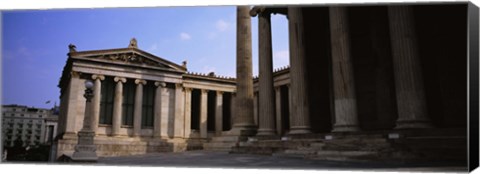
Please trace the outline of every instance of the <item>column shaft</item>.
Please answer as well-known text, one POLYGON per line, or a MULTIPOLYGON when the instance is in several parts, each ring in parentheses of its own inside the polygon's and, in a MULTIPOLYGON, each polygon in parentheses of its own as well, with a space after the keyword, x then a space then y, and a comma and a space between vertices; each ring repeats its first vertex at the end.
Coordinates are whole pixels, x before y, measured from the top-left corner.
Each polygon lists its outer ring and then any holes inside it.
POLYGON ((134 125, 133 123, 134 129, 133 136, 140 136, 141 132, 141 124, 142 114, 143 96, 143 85, 147 84, 146 83, 146 81, 137 79, 138 80, 135 80, 136 85, 137 83, 135 96, 134 111, 134 125))
POLYGON ((215 119, 215 132, 217 136, 220 135, 221 135, 223 127, 223 92, 219 91, 217 91, 216 96, 216 102, 215 119))
POLYGON ((271 32, 270 13, 263 12, 259 14, 258 22, 259 20, 259 126, 258 135, 271 135, 275 134, 275 109, 273 85, 273 76, 272 53, 271 32))
POLYGON ((112 136, 118 136, 120 133, 121 122, 122 116, 122 112, 123 92, 123 83, 127 82, 125 78, 116 77, 115 76, 114 81, 117 82, 115 89, 114 106, 113 110, 112 127, 112 133, 111 131, 112 136))
POLYGON ((329 7, 330 26, 331 36, 332 58, 333 83, 334 95, 335 119, 335 123, 333 127, 333 132, 355 131, 359 131, 358 125, 357 108, 355 90, 353 66, 352 58, 350 54, 350 43, 347 12, 347 7, 329 7))
POLYGON ((278 135, 282 135, 283 131, 282 120, 282 111, 281 100, 282 102, 281 94, 281 90, 280 86, 276 87, 275 88, 275 96, 276 120, 276 130, 278 135))
POLYGON ((161 137, 161 127, 162 119, 161 121, 162 109, 162 92, 163 88, 167 85, 163 82, 155 82, 155 86, 157 86, 155 93, 154 110, 154 125, 153 136, 156 137, 161 137))
POLYGON ((161 92, 161 107, 160 129, 160 133, 161 137, 169 137, 169 131, 170 127, 173 127, 173 124, 170 124, 169 118, 171 114, 171 108, 170 106, 174 104, 172 102, 171 104, 170 95, 172 94, 166 85, 165 87, 160 90, 161 92))
POLYGON ((175 95, 175 111, 174 130, 174 137, 181 138, 184 136, 184 103, 185 96, 183 90, 183 86, 180 84, 176 84, 175 95))
POLYGON ((247 135, 255 135, 255 128, 253 118, 253 93, 252 60, 252 56, 251 23, 251 19, 249 15, 249 10, 250 10, 248 6, 238 6, 237 9, 237 54, 236 58, 237 62, 237 84, 236 109, 234 120, 234 125, 231 134, 240 136, 247 135))
POLYGON ((292 116, 290 134, 301 134, 310 133, 309 103, 308 96, 308 86, 306 74, 307 66, 306 68, 305 45, 304 27, 302 9, 299 7, 288 7, 289 31, 290 60, 290 71, 292 98, 291 97, 292 105, 292 116))
POLYGON ((230 128, 233 128, 234 122, 235 124, 236 111, 237 107, 236 109, 236 94, 234 93, 232 93, 231 98, 231 105, 230 110, 231 108, 230 113, 231 113, 230 116, 231 114, 230 124, 230 128))
POLYGON ((93 91, 94 95, 92 99, 92 112, 91 123, 92 131, 96 132, 98 125, 100 114, 100 108, 101 90, 101 80, 103 80, 106 78, 102 75, 92 75, 92 79, 94 80, 94 87, 93 91))
POLYGON ((259 111, 258 92, 256 93, 254 93, 254 105, 253 103, 254 107, 254 125, 258 127, 259 123, 258 124, 259 120, 258 122, 259 119, 258 114, 259 116, 259 111))
POLYGON ((184 135, 185 133, 184 137, 186 138, 190 137, 191 131, 191 96, 192 89, 190 88, 185 88, 185 120, 184 129, 185 127, 184 135))
POLYGON ((293 120, 293 105, 292 96, 291 85, 289 84, 287 84, 288 94, 288 99, 289 115, 289 127, 285 129, 291 130, 290 129, 291 125, 292 125, 291 121, 293 120))
POLYGON ((201 91, 200 111, 200 137, 203 138, 207 138, 207 117, 208 91, 203 89, 201 91))
POLYGON ((406 6, 389 6, 388 9, 393 58, 394 71, 396 90, 398 112, 397 129, 412 128, 426 128, 431 127, 430 121, 427 115, 427 111, 422 73, 420 59, 417 45, 412 7, 406 6))

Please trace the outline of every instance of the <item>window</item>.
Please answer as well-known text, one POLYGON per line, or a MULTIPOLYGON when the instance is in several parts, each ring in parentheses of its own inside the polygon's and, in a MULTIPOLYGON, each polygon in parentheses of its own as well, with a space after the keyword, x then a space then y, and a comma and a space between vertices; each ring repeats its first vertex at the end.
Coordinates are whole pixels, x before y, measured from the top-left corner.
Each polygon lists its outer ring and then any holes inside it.
POLYGON ((112 77, 106 77, 101 86, 101 91, 100 112, 99 124, 112 124, 113 108, 113 104, 115 91, 115 85, 112 77))
POLYGON ((123 86, 123 95, 122 114, 122 124, 125 125, 133 126, 133 119, 134 107, 135 87, 135 83, 131 80, 127 80, 127 81, 123 86))
POLYGON ((154 105, 155 87, 153 82, 148 83, 147 81, 147 83, 144 87, 143 91, 143 95, 142 100, 143 98, 142 105, 142 127, 146 128, 149 127, 153 127, 153 109, 154 105))

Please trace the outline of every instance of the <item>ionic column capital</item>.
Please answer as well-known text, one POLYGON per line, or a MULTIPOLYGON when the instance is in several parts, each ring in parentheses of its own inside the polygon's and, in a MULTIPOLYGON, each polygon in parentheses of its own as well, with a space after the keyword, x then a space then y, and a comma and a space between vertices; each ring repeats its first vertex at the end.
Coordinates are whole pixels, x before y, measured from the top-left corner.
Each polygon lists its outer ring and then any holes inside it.
POLYGON ((207 89, 200 89, 201 91, 201 93, 206 93, 210 91, 207 89))
POLYGON ((126 78, 122 77, 115 77, 114 80, 116 82, 126 83, 126 78))
POLYGON ((78 78, 79 78, 82 73, 77 71, 71 71, 70 73, 71 77, 78 78))
POLYGON ((224 91, 216 91, 217 95, 223 95, 224 91))
POLYGON ((269 11, 265 6, 256 6, 252 8, 249 13, 251 17, 254 17, 261 14, 270 14, 272 13, 270 9, 269 11))
POLYGON ((281 86, 274 86, 274 90, 277 91, 281 89, 281 86))
POLYGON ((164 82, 155 82, 154 85, 158 87, 166 87, 166 83, 164 82))
POLYGON ((194 89, 186 87, 183 89, 187 92, 190 92, 194 89))
POLYGON ((175 86, 177 88, 182 88, 183 86, 183 84, 181 83, 176 83, 175 86))
POLYGON ((146 85, 147 81, 146 83, 146 80, 140 79, 136 79, 135 82, 135 84, 140 85, 141 84, 142 85, 146 85))
POLYGON ((104 80, 105 78, 105 76, 103 75, 93 74, 92 77, 93 80, 99 79, 100 80, 104 80))

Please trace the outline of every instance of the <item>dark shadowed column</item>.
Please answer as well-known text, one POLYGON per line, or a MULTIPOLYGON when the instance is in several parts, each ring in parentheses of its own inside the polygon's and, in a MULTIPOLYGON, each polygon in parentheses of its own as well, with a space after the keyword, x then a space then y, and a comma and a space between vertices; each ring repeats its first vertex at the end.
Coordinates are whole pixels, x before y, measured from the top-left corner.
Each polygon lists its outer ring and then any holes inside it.
POLYGON ((259 124, 258 135, 274 135, 275 133, 274 100, 273 81, 272 49, 271 34, 271 30, 270 13, 263 11, 258 14, 259 38, 259 104, 259 124))
POLYGON ((348 26, 347 7, 329 7, 330 27, 331 36, 332 58, 333 82, 334 93, 335 123, 333 127, 333 132, 357 131, 359 130, 358 126, 357 105, 355 91, 353 65, 352 58, 350 54, 350 39, 348 26))
POLYGON ((389 6, 388 9, 391 39, 392 46, 393 60, 397 100, 398 113, 398 117, 396 129, 415 128, 426 128, 431 127, 430 121, 427 116, 427 112, 423 81, 419 54, 414 25, 412 8, 408 6, 389 6))
POLYGON ((300 7, 288 7, 289 33, 290 61, 291 93, 292 100, 292 105, 291 128, 289 134, 301 134, 310 133, 309 105, 308 94, 307 79, 306 75, 305 48, 305 44, 303 19, 302 10, 300 7))
POLYGON ((256 133, 253 118, 253 88, 252 65, 252 51, 251 28, 251 21, 249 13, 249 6, 238 6, 237 9, 237 54, 236 58, 237 62, 237 74, 236 78, 237 82, 237 86, 235 107, 236 107, 233 128, 231 131, 231 135, 253 135, 256 133))

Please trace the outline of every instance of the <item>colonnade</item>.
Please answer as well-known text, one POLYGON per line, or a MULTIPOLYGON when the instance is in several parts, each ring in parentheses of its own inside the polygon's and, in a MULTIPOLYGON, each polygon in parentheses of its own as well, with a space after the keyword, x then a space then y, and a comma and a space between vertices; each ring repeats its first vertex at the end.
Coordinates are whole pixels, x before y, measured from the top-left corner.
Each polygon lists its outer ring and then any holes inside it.
MULTIPOLYGON (((198 89, 200 92, 200 99, 199 106, 200 104, 199 121, 199 138, 208 138, 208 102, 209 104, 208 98, 208 94, 209 90, 205 89, 198 89)), ((223 99, 224 91, 216 91, 216 96, 214 105, 215 105, 214 115, 215 123, 214 127, 215 131, 215 135, 221 135, 223 128, 223 121, 224 117, 223 112, 223 99)), ((192 115, 192 94, 193 88, 185 88, 185 100, 186 98, 185 107, 185 117, 186 119, 185 126, 190 128, 192 115)), ((185 135, 191 135, 191 129, 185 129, 189 131, 185 135)), ((186 136, 189 137, 191 136, 186 136)))
MULTIPOLYGON (((152 137, 166 137, 170 135, 168 126, 174 127, 173 137, 190 137, 191 132, 190 128, 191 120, 192 88, 184 87, 180 84, 175 84, 174 95, 175 100, 172 104, 170 99, 164 95, 168 90, 167 83, 159 81, 149 81, 142 79, 134 79, 135 87, 133 119, 133 130, 130 136, 137 137, 142 136, 142 111, 144 86, 148 83, 154 83, 155 89, 153 119, 153 124, 152 137), (169 118, 167 109, 172 109, 175 111, 173 122, 169 118), (174 105, 173 109, 171 105, 174 105)), ((114 77, 115 87, 113 106, 111 130, 110 136, 125 136, 125 133, 122 134, 121 128, 124 126, 122 122, 124 95, 124 84, 127 83, 127 79, 123 77, 114 77)), ((100 106, 102 91, 102 81, 105 80, 105 75, 94 74, 90 76, 94 83, 94 96, 92 99, 92 126, 94 130, 98 134, 100 111, 100 106)), ((207 138, 207 106, 208 100, 207 95, 209 90, 201 89, 200 114, 200 138, 207 138)), ((223 126, 223 97, 224 91, 216 91, 215 116, 215 134, 220 136, 223 126)))
MULTIPOLYGON (((388 6, 388 12, 393 61, 398 117, 396 129, 415 128, 427 128, 431 127, 426 111, 426 103, 420 62, 413 19, 412 6, 388 6)), ((346 7, 336 6, 338 7, 329 7, 331 52, 333 81, 333 91, 334 119, 333 132, 339 132, 360 131, 358 118, 352 58, 350 48, 350 36, 348 16, 346 7)), ((290 119, 290 134, 300 134, 311 133, 309 107, 314 107, 315 103, 310 103, 308 97, 312 97, 308 93, 307 68, 306 64, 305 39, 304 25, 302 8, 293 6, 287 9, 289 32, 290 60, 290 79, 291 83, 289 87, 290 119)), ((270 135, 280 132, 281 128, 274 128, 280 123, 275 124, 275 115, 279 115, 281 111, 277 106, 275 110, 274 104, 278 106, 279 100, 273 101, 280 95, 273 85, 271 29, 270 18, 271 11, 264 7, 255 7, 251 12, 252 17, 258 15, 259 37, 259 67, 258 116, 258 135, 270 135)))

